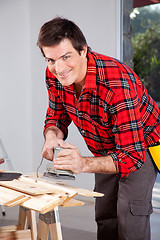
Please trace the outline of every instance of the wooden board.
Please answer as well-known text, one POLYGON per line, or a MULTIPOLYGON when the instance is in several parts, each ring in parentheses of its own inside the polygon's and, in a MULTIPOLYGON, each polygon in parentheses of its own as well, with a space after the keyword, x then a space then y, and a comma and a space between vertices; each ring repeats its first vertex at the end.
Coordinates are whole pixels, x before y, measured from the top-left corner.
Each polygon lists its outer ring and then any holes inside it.
POLYGON ((3 186, 19 191, 23 192, 27 194, 34 195, 38 195, 52 193, 71 193, 71 195, 74 193, 76 193, 82 196, 91 197, 100 197, 104 196, 104 194, 92 191, 85 189, 75 187, 71 186, 66 183, 62 181, 54 181, 47 179, 38 178, 28 175, 23 175, 18 179, 16 179, 12 181, 0 181, 0 185, 3 186))
MULTIPOLYGON (((50 184, 54 187, 59 191, 64 191, 68 192, 73 191, 78 192, 76 193, 82 196, 91 197, 103 197, 104 195, 105 194, 101 193, 85 189, 81 188, 76 188, 78 187, 71 186, 65 182, 61 181, 58 181, 50 180, 50 178, 45 179, 43 178, 38 178, 38 181, 41 183, 43 182, 44 183, 50 184)), ((34 178, 34 174, 29 175, 31 176, 27 175, 32 179, 37 179, 35 176, 34 178)), ((40 175, 42 175, 41 173, 40 175)))
POLYGON ((71 196, 71 194, 68 198, 68 194, 58 194, 54 193, 56 194, 48 194, 36 196, 33 196, 28 200, 20 205, 26 208, 31 209, 33 210, 41 213, 44 214, 47 212, 52 210, 56 207, 63 204, 70 199, 75 196, 75 194, 71 196))
POLYGON ((68 189, 68 191, 72 189, 72 191, 76 191, 78 195, 84 196, 87 197, 102 197, 105 195, 102 193, 96 192, 89 190, 81 188, 76 188, 78 187, 71 186, 66 183, 62 182, 61 183, 59 182, 55 183, 58 188, 58 186, 62 188, 62 187, 68 189))
POLYGON ((70 200, 65 202, 61 205, 59 206, 67 207, 71 207, 84 205, 84 202, 80 201, 76 199, 70 199, 70 200))
POLYGON ((0 181, 0 185, 3 186, 19 191, 25 193, 33 195, 37 195, 49 193, 53 193, 53 189, 49 188, 47 185, 43 188, 40 184, 35 181, 30 181, 30 183, 26 177, 26 180, 23 176, 22 178, 20 177, 19 179, 15 179, 11 181, 0 181))
POLYGON ((1 195, 0 204, 10 207, 16 205, 20 205, 26 208, 31 209, 35 211, 43 214, 54 209, 56 207, 60 205, 63 206, 74 206, 81 205, 84 203, 72 200, 74 199, 72 198, 78 194, 83 196, 92 197, 99 197, 103 196, 103 194, 84 189, 80 188, 73 187, 64 182, 60 181, 53 181, 46 179, 38 178, 31 176, 27 175, 23 175, 18 179, 11 181, 1 181, 0 184, 0 189, 1 195))
POLYGON ((18 226, 16 225, 11 225, 7 226, 0 226, 0 232, 1 232, 4 231, 2 232, 14 231, 18 230, 18 226))
MULTIPOLYGON (((50 183, 59 189, 61 189, 65 191, 71 191, 69 190, 76 191, 77 193, 77 194, 82 196, 89 197, 102 197, 105 195, 102 193, 96 192, 89 190, 81 188, 79 188, 72 186, 68 185, 66 182, 60 181, 50 181, 48 179, 47 182, 50 183)), ((40 181, 46 181, 46 180, 41 179, 43 180, 40 181)))
POLYGON ((25 230, 18 230, 12 231, 14 230, 8 230, 0 231, 0 239, 3 240, 19 240, 17 239, 22 240, 29 240, 33 239, 31 237, 31 230, 29 229, 25 230))
POLYGON ((29 199, 29 196, 24 195, 23 193, 12 190, 4 187, 0 186, 0 205, 3 205, 9 207, 16 205, 20 203, 24 202, 24 201, 29 199))
POLYGON ((0 181, 0 185, 9 188, 25 193, 31 195, 35 196, 36 195, 40 195, 50 193, 62 193, 63 195, 64 191, 66 193, 76 194, 76 190, 72 189, 62 188, 56 186, 58 185, 53 185, 46 182, 44 182, 39 179, 34 179, 26 176, 22 176, 18 179, 15 179, 11 181, 0 181))
POLYGON ((22 204, 24 202, 30 199, 30 196, 25 195, 23 198, 17 199, 13 201, 10 201, 5 204, 4 205, 4 206, 9 207, 11 207, 22 204))

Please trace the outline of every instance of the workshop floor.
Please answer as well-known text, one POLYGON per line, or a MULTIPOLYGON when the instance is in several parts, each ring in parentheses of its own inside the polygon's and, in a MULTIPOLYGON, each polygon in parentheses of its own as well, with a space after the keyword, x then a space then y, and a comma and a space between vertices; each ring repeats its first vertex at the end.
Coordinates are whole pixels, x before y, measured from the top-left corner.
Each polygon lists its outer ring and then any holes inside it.
MULTIPOLYGON (((89 200, 90 201, 85 201, 85 205, 81 206, 68 208, 64 208, 60 207, 59 209, 61 225, 62 225, 62 229, 63 239, 66 240, 83 240, 81 239, 90 240, 96 240, 96 225, 94 221, 94 202, 89 200)), ((13 225, 17 224, 18 214, 18 206, 10 208, 5 208, 6 215, 2 217, 2 213, 0 211, 0 226, 13 225)), ((159 240, 160 238, 160 210, 158 210, 154 209, 154 212, 151 217, 152 240, 159 240)))

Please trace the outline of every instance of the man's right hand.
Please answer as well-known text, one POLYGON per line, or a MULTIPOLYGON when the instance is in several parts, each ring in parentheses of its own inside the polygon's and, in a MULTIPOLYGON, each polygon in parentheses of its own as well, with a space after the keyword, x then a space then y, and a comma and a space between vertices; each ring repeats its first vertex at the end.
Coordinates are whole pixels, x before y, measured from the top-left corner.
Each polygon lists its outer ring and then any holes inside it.
POLYGON ((60 145, 61 142, 63 142, 63 136, 64 136, 61 130, 56 127, 52 126, 54 127, 49 127, 45 130, 44 134, 45 140, 45 142, 42 149, 42 157, 43 157, 48 160, 52 161, 53 159, 54 150, 53 150, 56 146, 60 145))

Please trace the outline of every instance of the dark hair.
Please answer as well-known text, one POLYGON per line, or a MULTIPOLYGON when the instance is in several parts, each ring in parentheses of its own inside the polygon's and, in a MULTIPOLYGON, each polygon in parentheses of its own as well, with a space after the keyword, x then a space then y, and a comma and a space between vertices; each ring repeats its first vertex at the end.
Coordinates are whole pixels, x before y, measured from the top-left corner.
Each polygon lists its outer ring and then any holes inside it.
POLYGON ((80 53, 83 49, 84 45, 85 47, 86 45, 89 51, 91 49, 87 46, 87 44, 86 40, 82 32, 78 26, 73 22, 67 19, 59 17, 57 17, 52 20, 47 22, 41 27, 40 32, 38 38, 37 44, 41 50, 42 54, 44 55, 42 47, 45 46, 53 46, 59 44, 62 40, 67 39, 69 39, 71 42, 74 48, 80 53))

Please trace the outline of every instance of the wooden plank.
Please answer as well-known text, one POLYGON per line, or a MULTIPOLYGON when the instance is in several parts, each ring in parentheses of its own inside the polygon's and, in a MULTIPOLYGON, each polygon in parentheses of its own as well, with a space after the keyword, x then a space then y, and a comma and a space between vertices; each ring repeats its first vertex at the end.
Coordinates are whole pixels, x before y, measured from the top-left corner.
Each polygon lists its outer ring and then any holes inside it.
POLYGON ((74 198, 70 199, 70 200, 65 202, 61 205, 59 206, 67 207, 71 207, 84 205, 84 202, 80 201, 76 199, 72 199, 74 198))
POLYGON ((14 233, 15 239, 18 240, 32 240, 31 235, 31 230, 29 229, 25 230, 19 230, 15 232, 14 233))
POLYGON ((38 227, 37 240, 44 240, 48 239, 49 231, 49 223, 48 225, 44 223, 40 218, 39 220, 38 227))
POLYGON ((42 186, 42 185, 35 181, 28 181, 28 179, 22 178, 20 177, 19 179, 15 179, 11 181, 0 181, 0 185, 3 186, 10 188, 14 190, 16 190, 27 194, 34 195, 38 195, 48 193, 52 193, 53 191, 54 190, 46 185, 43 189, 42 186))
POLYGON ((32 178, 24 176, 22 176, 18 179, 14 179, 13 181, 0 181, 0 185, 15 190, 34 196, 39 195, 50 193, 60 193, 64 194, 64 192, 70 194, 76 194, 76 190, 71 188, 63 187, 61 185, 53 184, 49 184, 51 183, 41 181, 39 178, 37 179, 32 178))
POLYGON ((18 230, 22 230, 29 229, 31 230, 31 236, 32 240, 37 240, 37 231, 36 216, 36 212, 29 209, 28 209, 21 207, 19 209, 19 215, 18 224, 17 226, 18 230))
POLYGON ((32 240, 36 240, 37 238, 37 228, 36 219, 36 215, 35 211, 31 210, 28 210, 27 213, 27 219, 28 229, 32 230, 31 231, 31 236, 32 240))
POLYGON ((8 231, 6 231, 2 232, 4 231, 0 232, 0 240, 15 240, 15 239, 12 233, 14 232, 11 231, 6 232, 8 231))
POLYGON ((102 197, 105 195, 102 193, 96 192, 81 188, 75 188, 77 187, 73 188, 73 189, 78 192, 76 193, 82 196, 89 197, 102 197))
POLYGON ((0 186, 0 205, 9 206, 17 205, 15 204, 13 203, 17 201, 17 204, 18 204, 24 201, 25 198, 26 200, 26 195, 24 195, 24 194, 10 189, 0 186))
POLYGON ((46 183, 53 186, 53 188, 57 189, 57 191, 67 192, 74 191, 78 193, 76 194, 82 195, 80 196, 93 197, 102 197, 105 195, 102 193, 96 192, 89 190, 81 188, 78 188, 70 185, 63 181, 55 181, 50 179, 52 178, 37 178, 33 176, 36 174, 31 174, 33 175, 28 175, 27 174, 28 178, 35 179, 36 181, 36 178, 38 182, 42 184, 43 183, 41 182, 46 183))
POLYGON ((39 181, 43 182, 41 181, 48 183, 48 184, 52 184, 56 188, 63 191, 73 191, 78 192, 76 193, 82 196, 91 197, 103 197, 104 195, 105 194, 101 193, 85 189, 81 188, 78 188, 70 185, 65 182, 61 181, 54 181, 46 179, 42 179, 39 181))
POLYGON ((21 176, 21 179, 24 179, 26 181, 31 184, 31 183, 35 183, 35 182, 41 186, 41 188, 45 188, 46 187, 50 189, 50 192, 47 193, 55 193, 65 195, 63 194, 68 194, 68 198, 70 194, 72 197, 75 193, 76 196, 77 192, 76 189, 75 189, 71 187, 70 188, 65 186, 62 181, 53 181, 35 177, 32 177, 28 175, 25 175, 21 176))
POLYGON ((21 207, 19 207, 19 212, 18 225, 18 229, 21 230, 27 229, 27 216, 26 209, 25 209, 21 207))
POLYGON ((51 238, 51 240, 63 240, 62 233, 61 225, 60 220, 59 214, 58 207, 56 207, 53 212, 54 213, 54 217, 55 221, 51 224, 49 226, 51 238))
POLYGON ((11 225, 7 226, 0 226, 0 232, 5 232, 12 231, 16 231, 18 229, 17 225, 11 225))
POLYGON ((46 195, 33 196, 28 200, 20 205, 26 208, 31 209, 38 212, 43 214, 53 209, 57 206, 61 205, 67 198, 69 196, 65 195, 63 196, 60 194, 44 194, 46 195))
POLYGON ((26 230, 11 231, 9 230, 0 231, 0 240, 31 240, 31 233, 30 229, 26 230))
POLYGON ((4 206, 8 207, 12 207, 18 205, 19 205, 28 200, 32 197, 25 195, 23 196, 25 197, 18 199, 17 199, 14 201, 10 202, 10 201, 5 204, 4 206))

